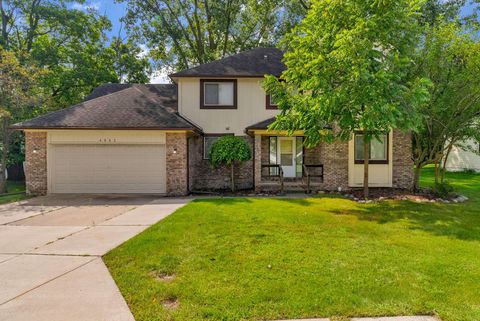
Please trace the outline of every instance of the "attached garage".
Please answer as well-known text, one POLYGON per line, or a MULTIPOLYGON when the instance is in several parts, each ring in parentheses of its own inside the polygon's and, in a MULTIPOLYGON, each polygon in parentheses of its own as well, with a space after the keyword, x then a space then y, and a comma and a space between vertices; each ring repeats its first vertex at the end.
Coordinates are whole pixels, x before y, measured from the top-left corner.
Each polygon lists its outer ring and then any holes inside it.
POLYGON ((189 137, 201 134, 202 130, 178 114, 176 94, 176 87, 172 85, 144 85, 106 84, 95 89, 92 94, 79 104, 14 125, 14 129, 25 130, 25 169, 27 193, 31 195, 42 195, 50 193, 107 193, 128 194, 132 193, 169 195, 173 196, 189 194, 187 141, 189 137))
POLYGON ((162 194, 166 193, 166 171, 165 134, 160 132, 136 131, 80 131, 50 131, 48 135, 48 184, 50 193, 149 193, 162 194))
POLYGON ((166 193, 165 146, 163 145, 55 145, 51 149, 52 154, 51 193, 166 193))

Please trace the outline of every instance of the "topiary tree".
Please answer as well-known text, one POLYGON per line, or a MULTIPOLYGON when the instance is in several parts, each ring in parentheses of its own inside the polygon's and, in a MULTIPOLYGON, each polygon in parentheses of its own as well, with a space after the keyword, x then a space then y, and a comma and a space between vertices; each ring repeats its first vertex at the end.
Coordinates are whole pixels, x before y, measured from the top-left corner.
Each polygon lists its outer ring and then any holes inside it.
POLYGON ((214 143, 210 151, 210 161, 213 167, 218 167, 223 165, 230 166, 231 172, 231 189, 233 193, 235 191, 234 172, 235 164, 238 164, 247 161, 251 159, 251 152, 250 147, 246 141, 242 138, 237 136, 223 136, 214 143))

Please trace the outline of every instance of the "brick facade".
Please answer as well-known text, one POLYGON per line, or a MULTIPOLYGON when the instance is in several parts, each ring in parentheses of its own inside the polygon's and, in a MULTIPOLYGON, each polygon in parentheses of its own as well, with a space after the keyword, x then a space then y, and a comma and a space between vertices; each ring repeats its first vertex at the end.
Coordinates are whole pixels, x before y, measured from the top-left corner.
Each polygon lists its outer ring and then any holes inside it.
POLYGON ((188 156, 187 133, 166 133, 166 155, 167 191, 167 195, 172 196, 180 196, 188 194, 188 156))
POLYGON ((26 188, 27 194, 34 196, 47 194, 47 132, 31 132, 27 131, 25 134, 25 166, 26 188))
POLYGON ((409 189, 413 188, 413 182, 414 178, 412 154, 412 139, 411 132, 407 132, 396 129, 393 132, 393 157, 392 161, 393 169, 393 187, 396 188, 409 189))
MULTIPOLYGON (((216 169, 212 168, 209 161, 203 159, 203 137, 199 136, 187 137, 187 133, 166 133, 166 154, 167 194, 171 196, 186 195, 190 191, 226 190, 230 188, 230 173, 229 168, 223 167, 216 169)), ((323 143, 312 149, 305 149, 304 162, 309 165, 324 164, 324 183, 322 188, 326 190, 348 189, 348 142, 336 142, 331 144, 323 143)), ((25 164, 27 194, 32 195, 45 195, 47 191, 47 132, 32 132, 26 131, 25 136, 26 159, 25 164)), ((254 137, 244 136, 252 148, 253 159, 244 163, 236 169, 236 189, 251 189, 255 186, 257 191, 261 191, 261 164, 269 164, 269 137, 257 135, 254 137)), ((393 156, 392 160, 394 188, 411 188, 413 183, 413 169, 411 133, 394 130, 393 135, 393 156)))
MULTIPOLYGON (((213 191, 228 190, 231 188, 230 169, 224 166, 214 169, 208 159, 203 159, 203 136, 196 136, 189 139, 189 164, 190 186, 191 191, 213 191)), ((253 189, 253 159, 235 167, 235 184, 237 190, 253 189)), ((244 136, 251 147, 252 157, 253 158, 253 138, 249 136, 244 136)))
POLYGON ((340 188, 344 190, 348 189, 348 156, 349 150, 347 141, 334 141, 336 142, 322 144, 323 163, 324 167, 324 190, 337 190, 340 188))

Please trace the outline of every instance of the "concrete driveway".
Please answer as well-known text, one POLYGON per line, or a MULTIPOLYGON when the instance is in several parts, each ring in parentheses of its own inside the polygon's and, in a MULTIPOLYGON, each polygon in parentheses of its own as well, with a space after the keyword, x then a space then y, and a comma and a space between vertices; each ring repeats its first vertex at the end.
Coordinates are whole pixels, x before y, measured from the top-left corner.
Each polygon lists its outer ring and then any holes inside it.
POLYGON ((40 197, 18 203, 0 206, 0 320, 25 321, 78 321, 130 321, 134 319, 102 260, 101 256, 165 217, 188 202, 188 199, 157 198, 150 196, 115 196, 101 195, 91 196, 71 195, 40 197))

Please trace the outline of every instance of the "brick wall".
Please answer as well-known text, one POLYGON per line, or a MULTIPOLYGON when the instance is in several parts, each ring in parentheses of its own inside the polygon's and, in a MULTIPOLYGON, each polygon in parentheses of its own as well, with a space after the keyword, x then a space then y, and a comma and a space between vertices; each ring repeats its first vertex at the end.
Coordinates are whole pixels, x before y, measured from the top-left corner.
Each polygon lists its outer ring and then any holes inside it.
POLYGON ((167 194, 170 196, 180 196, 188 194, 188 158, 187 133, 166 133, 166 161, 167 183, 167 194))
POLYGON ((410 130, 406 132, 397 129, 393 130, 393 158, 392 162, 393 168, 393 188, 400 188, 409 189, 413 187, 413 182, 414 176, 413 172, 412 149, 412 138, 410 130))
MULTIPOLYGON (((189 143, 190 185, 192 191, 213 191, 228 190, 231 188, 230 175, 230 167, 221 166, 217 168, 213 168, 209 160, 203 158, 203 137, 199 136, 190 138, 189 143)), ((237 190, 253 189, 253 166, 254 162, 253 157, 253 138, 249 136, 242 137, 251 145, 252 159, 235 167, 235 185, 237 190)))
POLYGON ((338 190, 339 187, 344 190, 348 189, 348 141, 336 141, 330 144, 324 143, 321 151, 324 168, 324 186, 325 190, 338 190))
POLYGON ((43 195, 47 194, 47 132, 25 132, 25 163, 26 189, 28 195, 43 195))

